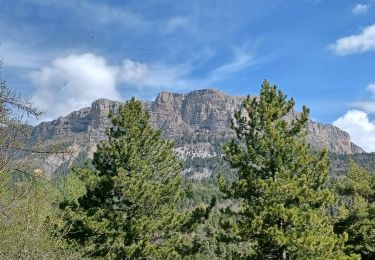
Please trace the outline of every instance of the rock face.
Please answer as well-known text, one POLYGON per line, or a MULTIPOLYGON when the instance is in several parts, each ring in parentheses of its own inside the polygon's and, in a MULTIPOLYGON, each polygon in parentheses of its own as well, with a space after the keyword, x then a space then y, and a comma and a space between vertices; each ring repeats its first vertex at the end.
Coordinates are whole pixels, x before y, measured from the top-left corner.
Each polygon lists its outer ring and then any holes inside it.
POLYGON ((364 153, 365 151, 360 147, 351 142, 350 135, 346 132, 342 130, 337 127, 330 125, 321 124, 310 120, 307 126, 307 130, 308 134, 307 139, 308 143, 310 143, 312 147, 316 149, 327 148, 331 152, 341 154, 349 154, 364 153))
POLYGON ((205 90, 199 90, 191 92, 185 95, 161 92, 152 104, 150 109, 152 114, 151 121, 154 126, 163 129, 168 137, 180 137, 180 133, 200 131, 218 134, 223 134, 228 133, 231 118, 234 111, 240 108, 242 101, 242 97, 234 97, 228 96, 221 92, 210 89, 205 90))
MULTIPOLYGON (((194 161, 194 158, 202 158, 206 160, 220 157, 220 145, 234 135, 229 126, 234 111, 241 109, 243 97, 229 96, 219 91, 207 89, 194 91, 187 94, 180 94, 164 92, 160 93, 154 102, 144 102, 144 108, 150 112, 151 116, 150 122, 153 127, 162 129, 165 136, 176 141, 176 153, 188 161, 194 161)), ((121 103, 104 99, 100 99, 93 102, 91 108, 84 108, 50 122, 43 122, 33 129, 31 140, 32 144, 63 144, 67 147, 73 146, 92 155, 96 143, 106 138, 105 130, 110 124, 107 116, 110 111, 117 111, 121 103)), ((360 148, 351 142, 349 134, 332 125, 325 125, 310 121, 307 128, 308 134, 308 141, 315 149, 327 148, 332 152, 340 154, 351 154, 365 152, 360 148)), ((194 169, 194 163, 184 170, 196 177, 196 172, 205 172, 204 176, 207 176, 207 170, 212 171, 212 165, 203 165, 201 169, 194 169)), ((63 160, 56 160, 56 169, 60 166, 63 160)), ((48 162, 49 172, 53 172, 50 161, 48 162)))

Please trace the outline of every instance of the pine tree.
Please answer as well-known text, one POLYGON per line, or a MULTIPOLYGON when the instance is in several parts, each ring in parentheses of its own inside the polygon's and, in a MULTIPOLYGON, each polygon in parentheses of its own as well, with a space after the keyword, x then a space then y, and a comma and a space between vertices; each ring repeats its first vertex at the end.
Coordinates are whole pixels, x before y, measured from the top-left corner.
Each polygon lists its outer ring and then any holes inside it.
POLYGON ((94 170, 85 169, 80 171, 80 175, 86 186, 86 193, 75 202, 71 200, 60 205, 66 210, 66 224, 70 229, 66 236, 68 240, 75 243, 86 250, 86 256, 105 257, 113 259, 153 258, 178 258, 177 247, 181 241, 177 232, 186 219, 179 211, 178 206, 183 194, 180 188, 180 177, 181 165, 172 150, 173 142, 161 139, 161 132, 149 126, 149 114, 143 111, 141 103, 133 98, 120 108, 118 116, 110 115, 113 126, 106 131, 110 140, 101 142, 98 146, 93 159, 94 170))
POLYGON ((348 252, 360 254, 362 259, 375 259, 375 175, 371 174, 357 164, 353 161, 349 162, 348 176, 344 179, 339 181, 337 185, 337 189, 340 196, 341 206, 339 209, 339 217, 335 227, 336 231, 339 233, 348 232, 349 238, 346 243, 348 252))
POLYGON ((343 253, 343 245, 346 239, 345 234, 339 236, 334 234, 331 220, 325 213, 324 206, 333 201, 334 195, 325 185, 329 170, 329 159, 326 151, 312 153, 310 148, 305 141, 305 129, 308 119, 309 111, 305 106, 299 115, 292 110, 295 104, 293 99, 288 99, 275 85, 271 86, 268 81, 264 81, 259 98, 247 97, 243 103, 243 110, 235 113, 232 125, 237 137, 224 147, 225 151, 225 157, 238 172, 238 179, 224 189, 229 198, 238 198, 242 206, 234 212, 239 219, 232 227, 240 236, 244 240, 252 241, 258 258, 263 259, 340 259, 351 258, 343 253))

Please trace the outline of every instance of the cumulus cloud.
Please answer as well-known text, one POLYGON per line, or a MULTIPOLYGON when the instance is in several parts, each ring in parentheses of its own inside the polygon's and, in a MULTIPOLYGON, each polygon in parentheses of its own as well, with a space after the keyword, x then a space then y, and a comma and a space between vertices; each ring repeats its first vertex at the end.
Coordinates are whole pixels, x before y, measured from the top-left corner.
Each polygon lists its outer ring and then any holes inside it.
POLYGON ((359 15, 367 13, 368 9, 369 9, 369 5, 363 4, 358 4, 352 9, 352 13, 356 15, 359 15))
POLYGON ((32 82, 37 88, 33 96, 33 100, 38 107, 46 110, 46 119, 52 119, 58 116, 64 115, 73 110, 76 110, 89 105, 94 100, 100 98, 107 98, 117 100, 121 98, 116 88, 116 81, 117 69, 108 65, 103 58, 88 53, 80 55, 71 55, 54 60, 50 66, 45 67, 38 71, 34 71, 30 75, 32 82))
POLYGON ((375 102, 373 101, 355 101, 357 102, 353 102, 352 105, 354 108, 359 109, 366 112, 371 114, 375 113, 375 102))
POLYGON ((35 90, 32 98, 36 106, 47 111, 43 120, 50 120, 68 113, 90 105, 95 100, 101 98, 106 98, 114 100, 121 100, 121 93, 125 94, 125 98, 132 96, 137 96, 141 93, 149 98, 161 91, 185 91, 195 87, 206 87, 219 80, 230 77, 251 65, 255 62, 252 55, 248 52, 237 50, 232 61, 221 65, 209 72, 206 77, 200 78, 194 78, 192 71, 191 63, 185 63, 173 65, 166 65, 162 63, 147 63, 129 59, 124 59, 120 64, 108 64, 105 58, 91 53, 79 54, 74 54, 54 59, 51 64, 40 69, 30 73, 30 79, 35 87, 35 90))
POLYGON ((337 119, 332 124, 348 132, 350 135, 353 142, 361 147, 367 152, 375 152, 375 122, 370 120, 367 113, 363 111, 357 110, 349 110, 345 115, 337 119))
POLYGON ((30 78, 36 89, 33 96, 33 100, 36 106, 46 110, 46 115, 45 120, 49 120, 89 105, 93 101, 100 98, 106 98, 114 100, 121 100, 120 90, 123 89, 133 96, 138 90, 151 89, 156 90, 175 89, 182 89, 190 85, 186 79, 190 70, 189 66, 179 65, 172 67, 168 67, 162 64, 148 64, 126 59, 120 65, 109 65, 104 58, 90 53, 78 55, 71 55, 55 59, 52 64, 30 74, 30 78))
POLYGON ((375 24, 370 26, 366 27, 358 34, 352 35, 338 39, 335 43, 330 45, 329 47, 334 53, 338 55, 343 55, 341 56, 357 53, 361 53, 369 51, 375 51, 375 24))
POLYGON ((352 110, 347 111, 347 113, 333 122, 333 124, 346 131, 349 133, 354 143, 358 144, 360 146, 368 152, 375 152, 375 122, 369 119, 369 116, 375 113, 375 84, 371 82, 365 89, 370 93, 365 100, 361 100, 351 103, 352 110))

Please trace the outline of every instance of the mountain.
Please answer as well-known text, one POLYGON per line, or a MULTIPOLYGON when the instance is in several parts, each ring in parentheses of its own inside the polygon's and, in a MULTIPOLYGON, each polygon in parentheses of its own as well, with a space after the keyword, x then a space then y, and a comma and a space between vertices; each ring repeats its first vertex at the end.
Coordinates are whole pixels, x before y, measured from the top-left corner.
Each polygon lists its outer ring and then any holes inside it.
MULTIPOLYGON (((241 109, 243 97, 226 95, 222 92, 211 89, 205 89, 183 94, 163 92, 158 95, 155 101, 143 101, 144 108, 150 112, 151 116, 150 122, 152 126, 161 129, 166 138, 176 140, 175 151, 182 158, 186 160, 184 173, 192 178, 202 178, 210 175, 217 170, 221 160, 221 144, 233 137, 233 132, 230 128, 230 122, 234 112, 241 109)), ((31 144, 35 146, 62 146, 72 151, 69 155, 52 154, 46 157, 41 157, 37 159, 42 169, 50 174, 60 170, 62 166, 70 165, 79 157, 91 157, 98 142, 106 138, 105 130, 110 124, 107 116, 110 111, 117 111, 122 102, 100 99, 93 102, 91 106, 71 113, 50 122, 43 122, 33 128, 31 139, 31 144)), ((338 154, 349 154, 364 153, 363 149, 352 143, 349 134, 335 126, 322 124, 309 120, 307 128, 308 135, 307 139, 313 149, 328 148, 330 152, 338 154)))

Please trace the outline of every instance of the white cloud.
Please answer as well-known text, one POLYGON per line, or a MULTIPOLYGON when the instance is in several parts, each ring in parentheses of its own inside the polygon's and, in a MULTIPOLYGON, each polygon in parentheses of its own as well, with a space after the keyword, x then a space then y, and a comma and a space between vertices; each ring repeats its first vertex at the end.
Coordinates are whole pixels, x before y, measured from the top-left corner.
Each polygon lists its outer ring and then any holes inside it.
POLYGON ((45 67, 38 71, 32 72, 30 76, 33 83, 37 88, 33 96, 33 100, 36 106, 46 110, 46 119, 53 119, 59 116, 64 115, 70 112, 87 106, 96 99, 101 98, 107 98, 117 100, 121 98, 116 88, 116 78, 117 72, 116 68, 109 66, 103 58, 89 53, 81 55, 71 55, 54 60, 50 66, 45 67))
POLYGON ((369 5, 363 4, 358 4, 352 9, 352 13, 356 15, 359 15, 367 13, 368 9, 369 9, 369 5))
POLYGON ((106 98, 116 100, 121 100, 121 92, 127 98, 132 95, 139 96, 139 93, 147 93, 150 98, 151 92, 155 94, 160 91, 185 91, 194 88, 206 87, 217 81, 230 77, 254 64, 253 56, 248 52, 237 50, 232 61, 217 67, 207 74, 206 77, 198 78, 193 77, 192 68, 190 63, 179 64, 175 65, 166 65, 162 63, 146 63, 129 59, 124 59, 121 64, 108 64, 105 58, 91 53, 82 54, 78 55, 74 54, 54 59, 51 64, 40 69, 30 73, 30 79, 35 87, 35 91, 32 99, 37 107, 46 110, 46 115, 42 120, 50 120, 68 113, 90 105, 92 101, 101 98, 106 98))
POLYGON ((369 51, 375 51, 375 25, 370 26, 366 27, 362 30, 360 34, 353 35, 338 39, 335 43, 330 45, 329 48, 334 51, 335 54, 340 55, 347 55, 357 53, 361 53, 369 51))
POLYGON ((159 91, 169 89, 178 90, 192 85, 186 79, 190 70, 188 66, 179 65, 172 67, 168 67, 161 64, 148 64, 128 59, 124 60, 121 65, 109 65, 104 58, 90 53, 79 55, 71 55, 55 59, 50 66, 47 66, 30 74, 30 78, 36 89, 32 99, 37 107, 46 110, 46 115, 45 120, 49 120, 81 108, 89 106, 92 101, 101 98, 106 98, 118 101, 121 97, 120 92, 121 88, 128 92, 127 94, 136 95, 137 90, 151 89, 159 91))
POLYGON ((369 114, 375 113, 375 102, 373 101, 356 101, 358 102, 353 102, 352 105, 354 108, 362 110, 366 112, 367 113, 371 113, 369 114))
POLYGON ((367 152, 375 152, 375 122, 371 121, 370 120, 367 113, 359 110, 349 110, 345 115, 337 119, 332 124, 348 132, 350 135, 353 142, 361 147, 367 152))

